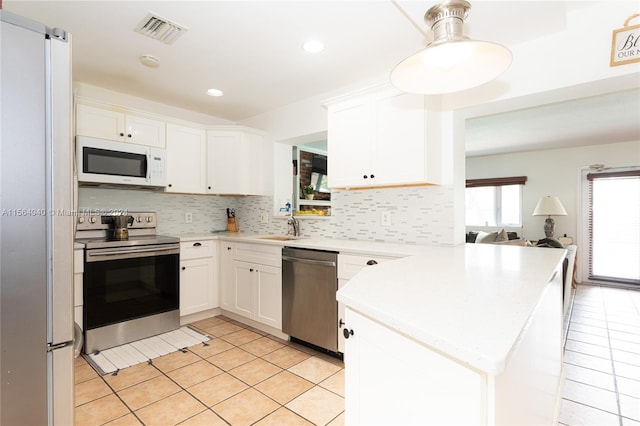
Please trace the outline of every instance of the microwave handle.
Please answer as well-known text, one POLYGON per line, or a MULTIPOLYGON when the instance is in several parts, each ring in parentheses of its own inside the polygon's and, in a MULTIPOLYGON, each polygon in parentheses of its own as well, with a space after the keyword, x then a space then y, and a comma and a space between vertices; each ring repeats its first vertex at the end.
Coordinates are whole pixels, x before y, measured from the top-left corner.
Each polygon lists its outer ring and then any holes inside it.
POLYGON ((147 153, 147 179, 146 177, 147 182, 150 182, 151 178, 151 170, 152 166, 151 159, 151 154, 150 150, 147 150, 146 155, 147 153))

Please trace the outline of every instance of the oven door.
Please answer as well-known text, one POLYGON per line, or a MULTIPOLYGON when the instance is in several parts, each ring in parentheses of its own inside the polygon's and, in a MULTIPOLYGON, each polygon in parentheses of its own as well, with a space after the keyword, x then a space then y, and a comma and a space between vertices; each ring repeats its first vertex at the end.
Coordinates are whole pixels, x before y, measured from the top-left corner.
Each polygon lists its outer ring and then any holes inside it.
POLYGON ((125 247, 87 250, 84 274, 84 329, 89 330, 134 319, 179 309, 179 244, 166 244, 161 246, 125 247))

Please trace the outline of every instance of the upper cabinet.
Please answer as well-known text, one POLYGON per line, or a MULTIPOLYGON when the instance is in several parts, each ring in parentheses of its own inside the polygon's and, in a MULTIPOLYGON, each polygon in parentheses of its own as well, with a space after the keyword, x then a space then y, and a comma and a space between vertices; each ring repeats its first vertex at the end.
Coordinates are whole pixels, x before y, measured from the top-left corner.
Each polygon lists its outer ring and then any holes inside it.
POLYGON ((328 111, 328 183, 331 188, 357 188, 375 186, 392 186, 439 183, 439 177, 428 170, 428 156, 436 151, 440 141, 427 140, 427 110, 424 96, 399 92, 395 89, 385 87, 341 97, 326 103, 328 111))
POLYGON ((167 151, 167 192, 190 193, 205 193, 206 177, 206 132, 204 128, 190 127, 168 123, 167 126, 167 141, 166 145, 167 151))
POLYGON ((76 134, 104 139, 121 141, 156 147, 165 147, 165 122, 135 114, 79 103, 77 107, 76 134))
POLYGON ((263 195, 264 191, 263 182, 264 158, 262 154, 264 142, 263 134, 256 130, 240 126, 226 126, 207 131, 207 177, 206 192, 211 194, 242 195, 263 195))

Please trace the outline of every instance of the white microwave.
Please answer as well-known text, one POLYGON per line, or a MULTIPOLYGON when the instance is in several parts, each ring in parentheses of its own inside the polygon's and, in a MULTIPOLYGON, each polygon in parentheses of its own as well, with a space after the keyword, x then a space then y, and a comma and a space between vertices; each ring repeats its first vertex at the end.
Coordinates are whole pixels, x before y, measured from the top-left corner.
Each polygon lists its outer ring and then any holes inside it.
POLYGON ((78 182, 83 183, 144 186, 153 187, 166 187, 166 149, 134 144, 82 136, 76 136, 76 154, 78 182))

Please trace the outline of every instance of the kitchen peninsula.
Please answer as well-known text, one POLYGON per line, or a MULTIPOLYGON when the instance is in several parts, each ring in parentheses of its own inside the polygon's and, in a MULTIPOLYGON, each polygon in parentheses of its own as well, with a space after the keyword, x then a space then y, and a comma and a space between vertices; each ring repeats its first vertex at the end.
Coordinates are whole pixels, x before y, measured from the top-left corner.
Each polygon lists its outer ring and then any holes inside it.
POLYGON ((556 399, 561 381, 562 343, 562 262, 565 250, 546 250, 522 247, 466 244, 452 247, 424 247, 422 254, 366 268, 339 291, 337 297, 347 308, 345 331, 346 399, 346 424, 552 424, 557 409, 556 399))

